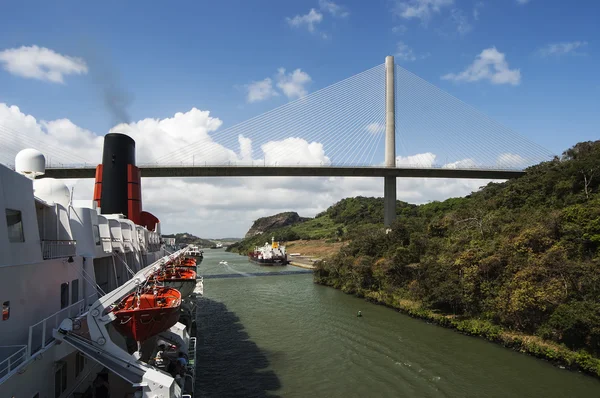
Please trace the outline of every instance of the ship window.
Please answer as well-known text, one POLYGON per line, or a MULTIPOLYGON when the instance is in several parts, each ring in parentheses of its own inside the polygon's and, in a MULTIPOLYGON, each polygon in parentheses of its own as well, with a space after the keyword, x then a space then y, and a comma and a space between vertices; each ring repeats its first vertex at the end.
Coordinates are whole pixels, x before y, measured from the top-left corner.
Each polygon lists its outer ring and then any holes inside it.
POLYGON ((81 373, 83 370, 85 366, 85 357, 79 352, 77 352, 76 357, 76 362, 75 377, 78 377, 81 373))
POLYGON ((71 304, 73 304, 79 301, 79 287, 78 285, 79 281, 80 280, 76 279, 71 282, 71 304))
POLYGON ((57 369, 55 373, 55 398, 59 398, 66 389, 67 387, 67 373, 66 368, 62 362, 57 369))
POLYGON ((67 283, 62 283, 61 286, 61 309, 66 308, 69 304, 69 284, 67 283))
POLYGON ((100 236, 99 227, 98 225, 93 225, 93 231, 95 243, 96 245, 100 245, 101 244, 101 240, 100 236))
POLYGON ((10 315, 10 301, 4 301, 2 307, 2 320, 4 321, 9 319, 10 315))
POLYGON ((25 242, 24 237, 22 220, 21 211, 18 210, 6 209, 6 219, 7 223, 8 233, 9 242, 25 242))

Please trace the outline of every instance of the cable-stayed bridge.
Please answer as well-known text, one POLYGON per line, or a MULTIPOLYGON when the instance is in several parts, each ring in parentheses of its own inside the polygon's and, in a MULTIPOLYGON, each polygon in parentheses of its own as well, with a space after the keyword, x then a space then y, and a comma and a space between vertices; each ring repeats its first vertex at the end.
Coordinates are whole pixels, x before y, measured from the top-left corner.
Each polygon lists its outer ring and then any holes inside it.
MULTIPOLYGON (((142 177, 297 176, 384 177, 385 223, 389 226, 395 215, 396 177, 508 179, 522 175, 526 167, 553 158, 552 153, 394 63, 393 57, 387 57, 384 63, 241 123, 209 134, 198 130, 198 140, 186 142, 181 148, 166 152, 151 145, 137 149, 142 177)), ((65 178, 94 178, 95 165, 73 153, 66 153, 63 149, 39 143, 28 145, 61 160, 60 164, 50 162, 46 171, 46 177, 65 178)), ((0 137, 9 137, 5 144, 21 148, 27 141, 23 138, 15 143, 15 134, 3 129, 0 120, 0 137)))

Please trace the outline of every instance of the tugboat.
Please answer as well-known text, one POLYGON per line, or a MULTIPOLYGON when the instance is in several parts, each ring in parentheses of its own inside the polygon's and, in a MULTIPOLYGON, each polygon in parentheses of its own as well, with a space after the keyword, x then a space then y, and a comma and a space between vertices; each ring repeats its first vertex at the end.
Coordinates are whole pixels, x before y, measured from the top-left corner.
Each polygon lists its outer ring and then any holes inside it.
POLYGON ((270 245, 267 241, 263 246, 257 247, 252 251, 248 253, 249 260, 256 263, 266 265, 285 265, 288 263, 287 254, 284 246, 279 243, 275 241, 274 237, 272 237, 272 241, 270 245))
POLYGON ((202 262, 203 258, 203 251, 198 248, 198 246, 192 245, 190 245, 188 250, 187 255, 192 257, 196 259, 198 263, 202 262))

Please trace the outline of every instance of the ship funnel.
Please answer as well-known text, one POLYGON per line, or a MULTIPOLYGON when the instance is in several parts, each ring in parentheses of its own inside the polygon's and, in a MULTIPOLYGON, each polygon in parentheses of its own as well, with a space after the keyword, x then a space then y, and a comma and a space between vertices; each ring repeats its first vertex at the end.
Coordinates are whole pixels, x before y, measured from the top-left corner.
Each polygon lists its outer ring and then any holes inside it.
POLYGON ((100 208, 102 214, 123 214, 138 225, 140 223, 141 205, 140 171, 135 165, 135 141, 129 136, 118 133, 110 133, 105 135, 102 162, 96 169, 96 184, 94 192, 94 199, 100 208))

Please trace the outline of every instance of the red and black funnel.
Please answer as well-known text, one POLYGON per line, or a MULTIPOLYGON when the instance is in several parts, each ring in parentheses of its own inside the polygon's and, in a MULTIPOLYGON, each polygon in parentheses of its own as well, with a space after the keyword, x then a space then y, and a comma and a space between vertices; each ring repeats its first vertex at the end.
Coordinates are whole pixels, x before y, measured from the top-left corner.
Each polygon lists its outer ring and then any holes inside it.
POLYGON ((123 214, 136 224, 146 226, 149 230, 154 230, 158 219, 149 213, 142 211, 140 175, 140 170, 135 165, 135 141, 127 135, 116 133, 105 134, 102 162, 96 169, 96 176, 94 194, 94 199, 101 210, 101 214, 123 214))

